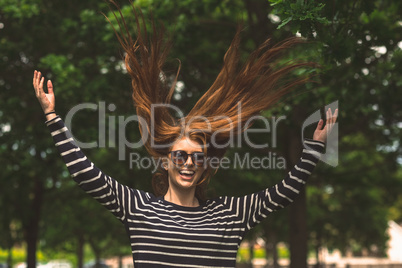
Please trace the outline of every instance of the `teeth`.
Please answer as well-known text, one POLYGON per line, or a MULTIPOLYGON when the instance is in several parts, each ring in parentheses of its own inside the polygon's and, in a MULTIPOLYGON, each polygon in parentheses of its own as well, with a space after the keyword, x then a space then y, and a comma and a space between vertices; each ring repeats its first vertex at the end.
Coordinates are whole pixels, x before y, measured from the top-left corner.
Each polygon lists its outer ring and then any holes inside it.
POLYGON ((188 170, 187 170, 184 170, 180 171, 180 174, 187 175, 192 175, 196 172, 188 170))

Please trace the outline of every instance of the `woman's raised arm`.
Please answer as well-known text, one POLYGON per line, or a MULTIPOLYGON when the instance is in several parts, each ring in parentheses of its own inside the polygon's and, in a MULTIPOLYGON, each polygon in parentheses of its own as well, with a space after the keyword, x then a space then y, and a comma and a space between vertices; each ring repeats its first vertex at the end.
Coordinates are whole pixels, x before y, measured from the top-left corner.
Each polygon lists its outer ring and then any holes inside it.
POLYGON ((45 78, 41 76, 41 72, 40 72, 36 70, 34 72, 33 80, 33 84, 35 91, 36 96, 46 116, 46 120, 50 120, 56 117, 55 110, 55 97, 52 83, 49 79, 47 82, 47 87, 48 93, 45 93, 43 87, 44 82, 45 78))
POLYGON ((321 119, 317 125, 317 126, 313 135, 313 140, 319 141, 325 143, 328 136, 331 132, 333 127, 336 122, 338 114, 338 109, 335 109, 334 114, 332 114, 332 110, 329 108, 326 112, 326 123, 324 129, 323 126, 324 121, 321 119))
POLYGON ((57 148, 68 170, 72 177, 78 184, 81 188, 93 197, 120 220, 125 222, 126 216, 126 211, 129 206, 129 193, 131 190, 104 173, 89 160, 77 145, 68 129, 61 118, 55 114, 55 99, 52 82, 47 80, 47 87, 48 93, 45 93, 43 89, 44 79, 39 71, 34 71, 33 84, 35 90, 36 96, 46 116, 46 123, 57 148))
POLYGON ((274 186, 266 189, 257 193, 246 196, 244 202, 246 208, 244 213, 245 224, 247 229, 250 229, 266 217, 272 212, 285 207, 290 204, 296 199, 300 192, 304 187, 307 181, 314 169, 321 155, 325 150, 325 144, 328 136, 331 132, 333 127, 336 122, 338 114, 338 109, 336 109, 333 114, 330 108, 326 113, 326 123, 324 128, 324 120, 320 120, 313 135, 313 139, 304 139, 304 147, 309 149, 303 149, 301 157, 296 165, 291 169, 283 180, 274 186))

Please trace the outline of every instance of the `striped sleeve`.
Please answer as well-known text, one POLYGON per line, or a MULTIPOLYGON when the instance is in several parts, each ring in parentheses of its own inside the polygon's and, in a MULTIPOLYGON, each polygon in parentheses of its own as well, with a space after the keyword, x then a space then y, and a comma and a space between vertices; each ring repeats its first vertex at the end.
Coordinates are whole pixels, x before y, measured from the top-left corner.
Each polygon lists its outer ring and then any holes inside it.
POLYGON ((303 149, 302 155, 299 161, 288 173, 282 181, 272 187, 251 195, 246 196, 247 207, 244 210, 247 227, 245 227, 249 230, 265 218, 272 212, 285 207, 294 201, 304 186, 325 149, 325 144, 321 142, 308 139, 304 139, 304 147, 309 149, 303 149))
POLYGON ((124 186, 105 174, 90 161, 76 144, 71 134, 60 117, 56 117, 46 122, 56 146, 62 158, 66 165, 69 172, 73 178, 83 190, 89 194, 121 221, 124 222, 126 217, 126 210, 129 192, 128 188, 124 186))

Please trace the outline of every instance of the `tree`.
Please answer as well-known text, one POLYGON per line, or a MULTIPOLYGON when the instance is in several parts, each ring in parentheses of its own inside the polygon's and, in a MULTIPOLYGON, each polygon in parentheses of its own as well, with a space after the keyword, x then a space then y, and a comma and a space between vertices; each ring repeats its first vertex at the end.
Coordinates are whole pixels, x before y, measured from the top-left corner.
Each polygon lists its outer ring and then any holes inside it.
MULTIPOLYGON (((174 103, 187 111, 212 82, 221 66, 224 53, 233 37, 238 21, 243 20, 245 26, 241 46, 245 56, 267 37, 271 37, 274 43, 298 32, 312 42, 290 52, 284 60, 303 56, 322 65, 320 75, 314 78, 320 83, 313 85, 309 84, 288 97, 274 109, 266 113, 267 117, 285 115, 286 119, 278 130, 278 146, 262 152, 244 147, 230 150, 228 154, 249 152, 259 157, 273 151, 286 158, 286 167, 290 167, 300 153, 301 129, 303 121, 318 108, 337 100, 341 107, 339 165, 336 169, 321 164, 313 175, 304 195, 288 209, 293 218, 289 221, 291 238, 286 238, 284 213, 277 214, 266 221, 268 228, 264 228, 266 233, 274 232, 280 236, 270 241, 290 241, 292 267, 301 267, 306 262, 308 245, 360 249, 375 244, 380 250, 384 247, 387 209, 400 195, 396 190, 401 183, 400 166, 397 161, 401 154, 399 139, 400 134, 401 112, 398 105, 401 101, 398 91, 402 77, 398 68, 401 64, 400 36, 401 6, 399 2, 386 0, 364 1, 270 1, 276 3, 272 8, 267 1, 250 0, 220 1, 138 1, 146 18, 152 13, 173 37, 171 59, 180 58, 182 70, 179 78, 181 85, 174 97, 174 103), (293 228, 303 226, 298 236, 293 235, 293 228)), ((63 235, 76 251, 90 239, 81 233, 90 233, 82 226, 95 226, 90 238, 102 246, 112 239, 104 235, 106 226, 96 220, 102 218, 105 212, 75 190, 56 152, 43 123, 44 119, 34 97, 31 82, 33 70, 37 68, 55 83, 57 111, 64 119, 72 107, 86 102, 96 105, 96 110, 85 109, 75 114, 72 121, 72 133, 78 140, 86 142, 97 141, 100 148, 88 148, 85 152, 93 162, 122 183, 134 187, 150 191, 150 171, 130 166, 130 151, 124 146, 124 153, 119 146, 118 133, 124 134, 129 141, 139 141, 139 133, 135 124, 127 124, 124 129, 118 129, 118 116, 126 117, 133 112, 129 78, 125 75, 117 42, 110 26, 98 11, 108 12, 106 3, 70 1, 61 3, 34 1, 21 1, 17 3, 1 0, 0 5, 1 60, 0 86, 0 159, 5 168, 0 177, 0 203, 2 214, 2 234, 10 234, 10 226, 16 234, 23 233, 28 246, 28 267, 34 267, 38 239, 43 248, 63 248, 63 235), (64 212, 63 217, 56 213, 57 207, 64 212), (93 212, 92 217, 79 217, 93 212), (125 160, 115 161, 122 155, 125 160)), ((283 175, 283 170, 252 170, 223 170, 217 174, 211 186, 219 194, 241 195, 262 189, 279 181, 283 175)), ((132 19, 129 4, 121 0, 123 14, 132 19)), ((174 60, 169 60, 167 68, 174 71, 179 64, 174 60)), ((8 247, 21 239, 17 236, 8 236, 8 247)), ((267 140, 263 133, 252 137, 258 141, 267 140)), ((146 155, 141 148, 138 153, 146 155)), ((116 220, 113 229, 119 225, 116 220)))
MULTIPOLYGON (((35 103, 31 82, 33 70, 37 68, 41 69, 47 78, 55 78, 55 82, 59 114, 63 115, 74 105, 83 101, 97 102, 105 96, 98 93, 99 88, 127 87, 127 80, 119 78, 124 75, 113 67, 120 66, 118 51, 115 45, 107 40, 113 38, 112 32, 105 33, 107 23, 102 16, 93 11, 105 7, 105 3, 71 1, 67 3, 60 3, 33 1, 29 3, 11 3, 1 1, 2 47, 2 72, 0 80, 2 85, 1 96, 2 153, 3 163, 10 172, 2 173, 1 182, 12 182, 12 187, 6 187, 10 192, 9 204, 2 203, 18 213, 9 214, 7 218, 21 227, 27 246, 27 267, 35 267, 37 246, 42 216, 43 204, 49 202, 47 193, 57 190, 60 181, 66 179, 61 172, 63 168, 46 129, 40 106, 35 103), (101 74, 106 66, 117 75, 101 74), (106 77, 113 77, 110 81, 106 77)), ((88 130, 85 120, 73 125, 88 130)), ((102 90, 107 94, 125 95, 120 91, 102 90)), ((94 135, 89 131, 85 137, 91 139, 94 135)), ((93 126, 92 133, 99 127, 93 126)))
MULTIPOLYGON (((313 213, 315 232, 313 232, 315 242, 318 247, 324 244, 344 249, 352 246, 356 248, 369 247, 373 244, 382 249, 385 241, 384 231, 387 227, 387 207, 394 202, 397 194, 389 195, 400 182, 395 175, 398 168, 397 158, 400 153, 399 144, 395 144, 400 131, 397 126, 401 121, 401 115, 396 106, 399 97, 397 93, 399 82, 398 70, 394 68, 400 60, 400 48, 397 43, 401 35, 396 29, 400 20, 401 5, 392 1, 338 1, 330 3, 311 1, 270 1, 276 3, 276 13, 283 22, 280 26, 296 31, 318 43, 324 69, 321 79, 322 86, 316 91, 326 93, 326 99, 337 98, 341 106, 340 122, 343 126, 340 135, 340 166, 330 172, 327 168, 319 169, 317 175, 325 176, 325 180, 316 180, 310 192, 311 205, 319 205, 315 209, 322 213, 313 213), (345 217, 335 212, 339 210, 345 217), (368 220, 374 224, 367 225, 368 220), (332 211, 329 214, 322 211, 332 211)), ((297 263, 297 267, 301 267, 300 263, 292 259, 292 263, 297 263)))

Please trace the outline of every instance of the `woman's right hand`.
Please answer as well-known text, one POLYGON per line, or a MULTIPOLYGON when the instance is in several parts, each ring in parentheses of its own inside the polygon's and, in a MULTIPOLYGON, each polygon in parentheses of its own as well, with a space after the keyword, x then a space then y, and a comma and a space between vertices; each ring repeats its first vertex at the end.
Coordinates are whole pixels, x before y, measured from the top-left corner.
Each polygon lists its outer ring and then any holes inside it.
MULTIPOLYGON (((52 82, 48 79, 47 84, 48 93, 45 93, 43 89, 44 79, 44 77, 41 77, 41 73, 40 72, 35 70, 34 72, 33 81, 33 85, 35 90, 36 96, 45 114, 56 111, 55 110, 55 99, 52 82)), ((55 113, 50 113, 52 114, 47 115, 45 119, 49 120, 55 117, 55 113)))

